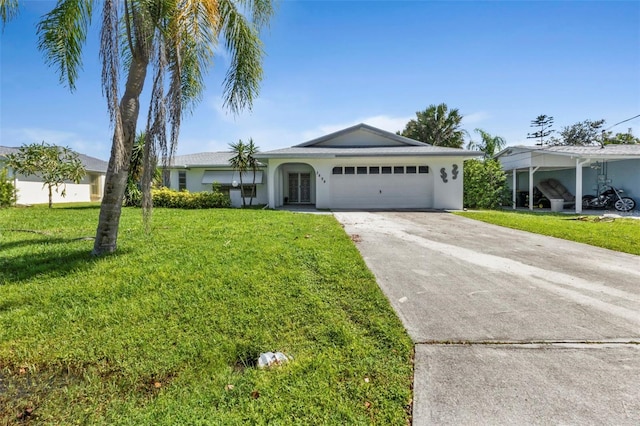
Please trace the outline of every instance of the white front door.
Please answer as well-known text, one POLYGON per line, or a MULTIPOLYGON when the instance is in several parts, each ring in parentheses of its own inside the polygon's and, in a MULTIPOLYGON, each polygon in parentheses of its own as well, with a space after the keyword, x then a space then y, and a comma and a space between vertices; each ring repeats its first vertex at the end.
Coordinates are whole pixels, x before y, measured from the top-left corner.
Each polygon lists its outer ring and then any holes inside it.
POLYGON ((288 199, 289 203, 311 203, 311 180, 310 173, 288 173, 289 181, 289 195, 288 199))

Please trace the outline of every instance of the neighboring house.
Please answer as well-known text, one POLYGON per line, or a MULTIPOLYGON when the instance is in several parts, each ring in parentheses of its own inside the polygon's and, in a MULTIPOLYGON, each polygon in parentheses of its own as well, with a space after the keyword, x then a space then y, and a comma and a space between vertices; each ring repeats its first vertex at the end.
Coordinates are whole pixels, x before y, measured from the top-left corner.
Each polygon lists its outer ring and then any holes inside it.
MULTIPOLYGON (((583 195, 590 194, 595 195, 599 188, 609 184, 625 191, 625 196, 631 197, 640 205, 640 145, 622 145, 613 144, 602 146, 554 146, 546 147, 516 146, 506 148, 495 156, 500 162, 504 171, 508 174, 508 182, 512 191, 514 209, 516 206, 517 192, 526 191, 529 199, 533 199, 534 186, 547 179, 553 178, 561 182, 568 190, 574 194, 577 200, 581 200, 583 195)), ((582 212, 582 203, 575 203, 576 214, 582 212)), ((532 210, 534 203, 529 203, 532 210)))
MULTIPOLYGON (((66 183, 66 196, 62 198, 61 193, 64 188, 60 185, 59 192, 53 191, 53 203, 101 201, 103 196, 104 184, 108 163, 102 160, 82 154, 78 154, 79 158, 86 169, 86 175, 78 185, 72 182, 66 183)), ((17 190, 17 204, 33 204, 48 203, 48 189, 38 176, 33 176, 13 175, 13 171, 9 170, 9 176, 13 178, 15 186, 17 190)), ((18 152, 18 148, 0 146, 0 168, 5 167, 4 160, 6 154, 18 152)))
MULTIPOLYGON (((308 205, 323 209, 382 209, 407 208, 463 209, 463 160, 483 155, 478 152, 452 148, 435 147, 363 124, 355 126, 288 148, 258 153, 256 157, 265 164, 266 169, 260 171, 257 179, 255 204, 266 204, 272 208, 288 205, 308 205)), ((176 157, 170 169, 169 183, 171 188, 193 191, 209 190, 212 182, 217 181, 233 192, 232 181, 238 181, 237 173, 232 175, 228 161, 232 153, 203 153, 176 157)), ((243 182, 251 182, 252 174, 243 178, 243 182)), ((237 199, 232 197, 233 205, 239 205, 237 199)))
MULTIPOLYGON (((165 186, 177 190, 187 190, 191 192, 211 191, 215 182, 221 191, 229 195, 233 206, 238 207, 242 206, 242 199, 240 183, 240 174, 231 167, 230 160, 235 154, 231 152, 207 152, 174 157, 163 178, 165 186)), ((242 173, 242 186, 247 204, 253 198, 252 205, 267 204, 267 190, 263 166, 256 173, 254 186, 253 171, 242 173)))

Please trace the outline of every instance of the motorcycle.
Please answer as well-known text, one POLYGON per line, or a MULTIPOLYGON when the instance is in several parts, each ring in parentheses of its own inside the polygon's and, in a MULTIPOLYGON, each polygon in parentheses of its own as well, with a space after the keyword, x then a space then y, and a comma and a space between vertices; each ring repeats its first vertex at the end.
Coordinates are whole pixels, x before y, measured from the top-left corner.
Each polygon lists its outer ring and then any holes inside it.
POLYGON ((582 197, 582 205, 584 209, 604 209, 613 207, 615 210, 625 212, 632 211, 635 207, 636 203, 632 198, 620 196, 624 191, 611 186, 604 186, 598 196, 590 195, 586 195, 582 197))

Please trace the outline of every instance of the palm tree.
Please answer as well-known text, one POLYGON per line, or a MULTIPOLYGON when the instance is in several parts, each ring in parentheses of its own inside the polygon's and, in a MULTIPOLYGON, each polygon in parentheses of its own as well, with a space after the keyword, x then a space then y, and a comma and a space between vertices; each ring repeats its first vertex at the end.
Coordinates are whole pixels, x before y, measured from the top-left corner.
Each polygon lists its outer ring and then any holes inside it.
POLYGON ((247 152, 247 145, 241 140, 237 141, 239 142, 229 144, 229 147, 234 155, 230 158, 229 162, 233 169, 238 172, 239 176, 240 189, 242 198, 243 207, 246 207, 246 203, 244 193, 243 175, 249 168, 247 152))
MULTIPOLYGON (((54 8, 44 16, 38 26, 39 44, 49 63, 57 67, 61 81, 73 91, 81 64, 81 53, 95 5, 102 4, 100 57, 102 61, 102 85, 114 131, 111 151, 93 254, 100 255, 116 251, 119 221, 140 108, 140 97, 149 68, 152 72, 152 84, 146 131, 144 167, 151 167, 157 151, 166 166, 175 151, 183 112, 191 109, 201 96, 204 86, 204 73, 212 63, 215 48, 220 38, 231 55, 231 63, 223 83, 225 104, 234 114, 250 106, 257 95, 262 74, 262 48, 258 31, 267 24, 273 12, 272 0, 102 0, 59 0, 54 8), (124 93, 119 93, 120 70, 126 73, 124 93)), ((16 14, 18 0, 0 0, 0 18, 3 24, 16 14)), ((145 184, 143 190, 148 194, 149 188, 145 184)))
POLYGON ((445 102, 438 105, 430 105, 426 110, 416 112, 416 118, 409 121, 400 135, 430 144, 434 146, 461 148, 464 143, 464 136, 466 132, 460 128, 463 116, 459 113, 458 109, 453 109, 449 110, 445 102))
POLYGON ((256 188, 255 184, 257 171, 260 165, 259 161, 254 157, 259 151, 259 147, 254 144, 254 143, 251 137, 246 145, 246 152, 247 168, 253 172, 252 191, 252 196, 250 199, 249 205, 252 206, 252 201, 256 194, 256 188))
POLYGON ((506 140, 499 136, 493 136, 482 129, 476 128, 475 131, 477 133, 481 136, 481 142, 470 141, 467 147, 469 149, 475 149, 484 153, 484 158, 489 159, 491 158, 506 146, 506 140))

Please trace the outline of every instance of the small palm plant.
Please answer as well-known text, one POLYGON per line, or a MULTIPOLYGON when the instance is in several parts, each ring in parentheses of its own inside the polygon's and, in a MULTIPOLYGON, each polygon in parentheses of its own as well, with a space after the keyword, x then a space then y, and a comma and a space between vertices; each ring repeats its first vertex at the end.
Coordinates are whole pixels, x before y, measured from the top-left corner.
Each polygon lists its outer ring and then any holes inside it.
POLYGON ((229 160, 230 164, 234 170, 238 172, 239 176, 241 195, 242 193, 242 203, 243 207, 246 207, 246 202, 244 194, 244 186, 242 176, 249 168, 247 154, 248 149, 247 145, 241 139, 237 141, 239 142, 229 144, 229 147, 234 155, 229 160))
POLYGON ((248 169, 252 170, 253 174, 252 189, 252 196, 250 199, 249 204, 251 207, 253 199, 256 195, 256 188, 255 184, 257 171, 260 165, 259 161, 255 158, 255 154, 259 153, 259 147, 254 144, 252 138, 250 138, 248 144, 245 145, 246 150, 247 166, 248 169))

